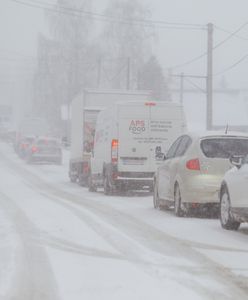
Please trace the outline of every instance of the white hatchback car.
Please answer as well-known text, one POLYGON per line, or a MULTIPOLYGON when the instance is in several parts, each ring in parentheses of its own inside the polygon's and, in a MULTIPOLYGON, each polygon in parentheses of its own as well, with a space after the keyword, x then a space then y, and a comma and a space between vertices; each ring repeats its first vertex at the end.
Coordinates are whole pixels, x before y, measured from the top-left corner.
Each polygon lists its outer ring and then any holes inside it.
POLYGON ((233 155, 244 155, 248 153, 248 136, 244 133, 230 132, 226 134, 222 132, 206 132, 202 134, 191 133, 180 136, 171 146, 166 155, 163 164, 157 170, 154 177, 154 208, 162 206, 166 207, 174 205, 175 215, 180 216, 188 213, 191 208, 196 208, 206 206, 210 208, 214 207, 219 209, 219 193, 221 182, 226 171, 232 167, 229 158, 233 155))
POLYGON ((220 219, 222 227, 226 229, 233 230, 237 230, 242 222, 248 222, 248 155, 244 156, 234 156, 230 158, 231 163, 235 166, 231 170, 227 171, 224 177, 221 185, 220 194, 220 219))

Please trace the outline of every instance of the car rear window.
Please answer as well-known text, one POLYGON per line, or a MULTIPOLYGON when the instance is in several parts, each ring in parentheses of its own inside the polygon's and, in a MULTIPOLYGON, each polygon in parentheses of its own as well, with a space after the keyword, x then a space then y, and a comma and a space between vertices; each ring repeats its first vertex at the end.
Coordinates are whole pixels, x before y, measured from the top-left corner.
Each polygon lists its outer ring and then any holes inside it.
POLYGON ((201 141, 201 147, 202 151, 206 157, 213 158, 228 158, 232 155, 244 155, 248 154, 248 139, 230 138, 212 138, 210 139, 205 139, 201 141))
POLYGON ((57 141, 49 140, 39 140, 37 143, 37 145, 42 146, 54 147, 58 146, 58 145, 57 141))

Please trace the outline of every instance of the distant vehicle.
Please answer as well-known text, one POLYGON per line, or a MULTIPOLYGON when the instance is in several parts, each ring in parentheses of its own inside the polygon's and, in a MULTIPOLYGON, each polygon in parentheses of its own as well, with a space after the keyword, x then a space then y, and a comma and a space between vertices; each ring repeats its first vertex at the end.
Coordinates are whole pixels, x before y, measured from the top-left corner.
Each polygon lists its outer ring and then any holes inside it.
POLYGON ((220 218, 221 224, 224 229, 233 230, 237 230, 242 222, 248 222, 248 164, 248 155, 244 156, 234 156, 230 158, 231 163, 235 166, 232 169, 226 172, 221 184, 220 195, 220 218))
POLYGON ((85 186, 87 185, 90 172, 90 161, 94 145, 94 139, 96 122, 99 112, 106 108, 113 106, 113 104, 119 101, 130 101, 135 100, 140 101, 149 100, 151 96, 149 92, 136 91, 108 90, 97 90, 85 89, 83 93, 75 98, 72 102, 71 109, 71 141, 70 154, 69 177, 72 182, 79 182, 79 184, 85 186))
POLYGON ((30 117, 32 118, 28 117, 22 120, 18 126, 18 130, 16 131, 16 135, 14 144, 14 148, 17 153, 20 146, 21 141, 26 137, 29 136, 45 136, 49 135, 49 129, 46 120, 45 120, 41 118, 30 117))
POLYGON ((91 174, 89 184, 89 189, 93 191, 100 187, 104 187, 105 194, 110 194, 117 190, 142 190, 144 189, 152 191, 153 187, 153 177, 156 170, 163 160, 164 154, 173 140, 184 132, 185 128, 185 122, 183 109, 181 105, 168 102, 134 101, 132 102, 123 102, 115 104, 112 108, 109 108, 99 113, 97 120, 96 131, 94 143, 94 151, 91 161, 91 174))
POLYGON ((27 137, 23 137, 19 142, 17 150, 17 154, 18 154, 20 158, 25 159, 26 156, 29 150, 29 148, 32 144, 35 139, 35 136, 25 136, 27 137))
POLYGON ((48 137, 40 137, 36 139, 35 139, 28 149, 25 158, 27 163, 43 162, 50 163, 54 163, 59 165, 62 164, 62 154, 61 145, 57 139, 48 137))
POLYGON ((171 146, 165 157, 165 161, 158 169, 154 178, 154 207, 158 208, 162 206, 167 207, 174 205, 174 211, 177 216, 181 216, 188 213, 191 208, 200 208, 205 206, 208 208, 219 208, 219 195, 220 185, 224 174, 231 166, 229 157, 233 155, 243 155, 248 153, 248 136, 244 133, 232 133, 224 134, 221 132, 207 132, 202 134, 198 134, 190 133, 180 136, 171 146))

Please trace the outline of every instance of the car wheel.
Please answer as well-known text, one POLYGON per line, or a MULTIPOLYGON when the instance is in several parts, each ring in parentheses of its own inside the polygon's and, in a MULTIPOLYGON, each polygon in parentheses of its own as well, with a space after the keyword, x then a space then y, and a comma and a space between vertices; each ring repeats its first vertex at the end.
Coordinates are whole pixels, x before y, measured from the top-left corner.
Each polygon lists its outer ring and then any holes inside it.
POLYGON ((160 202, 158 192, 158 186, 156 180, 154 183, 153 198, 153 204, 155 209, 161 208, 160 207, 160 202))
POLYGON ((240 223, 234 220, 231 214, 231 206, 230 197, 227 188, 224 188, 221 193, 220 204, 220 219, 221 225, 224 229, 231 230, 236 230, 239 228, 240 224, 240 223))
POLYGON ((93 184, 93 181, 91 175, 90 175, 88 179, 88 190, 91 192, 96 192, 97 190, 96 186, 93 184))
POLYGON ((180 190, 178 183, 175 184, 174 195, 174 211, 176 216, 181 217, 183 216, 182 203, 181 195, 180 190))
POLYGON ((112 194, 112 190, 110 184, 109 185, 109 180, 107 175, 105 175, 104 178, 104 194, 106 195, 110 195, 112 194))

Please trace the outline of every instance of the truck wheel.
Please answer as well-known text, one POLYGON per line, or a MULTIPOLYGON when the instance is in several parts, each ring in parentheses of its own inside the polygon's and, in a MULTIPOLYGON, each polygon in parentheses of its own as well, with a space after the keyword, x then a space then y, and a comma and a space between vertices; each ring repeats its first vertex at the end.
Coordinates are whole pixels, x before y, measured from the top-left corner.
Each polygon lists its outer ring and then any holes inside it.
POLYGON ((89 176, 88 181, 88 188, 89 192, 97 192, 97 188, 93 183, 92 178, 93 177, 89 176))
POLYGON ((110 186, 108 176, 104 176, 104 194, 106 195, 110 195, 112 194, 112 190, 110 186))
POLYGON ((86 182, 87 178, 86 180, 83 176, 80 175, 79 177, 79 181, 78 182, 80 186, 85 187, 87 186, 87 180, 86 182))

